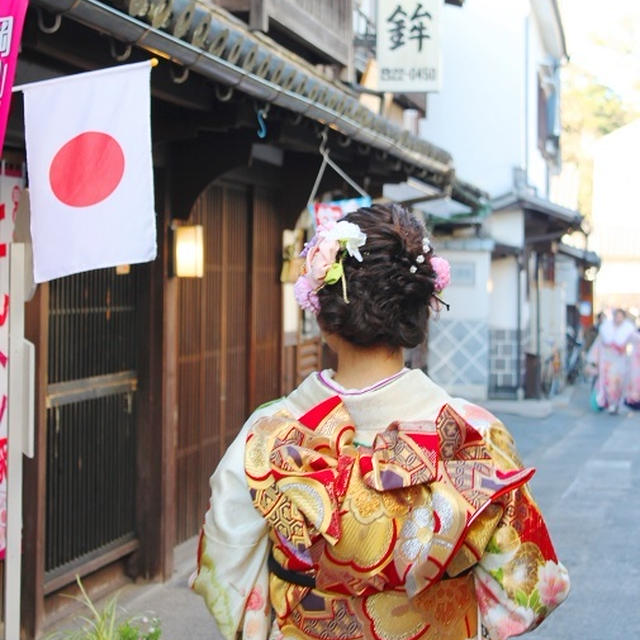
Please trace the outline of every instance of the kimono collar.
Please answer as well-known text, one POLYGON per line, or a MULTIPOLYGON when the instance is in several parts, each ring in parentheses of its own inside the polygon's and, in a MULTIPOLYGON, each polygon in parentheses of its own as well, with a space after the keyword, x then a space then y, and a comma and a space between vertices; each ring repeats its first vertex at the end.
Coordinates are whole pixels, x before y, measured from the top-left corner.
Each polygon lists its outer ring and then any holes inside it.
POLYGON ((310 408, 333 396, 339 396, 357 427, 357 439, 362 440, 363 432, 372 432, 366 444, 370 444, 375 433, 383 430, 393 421, 435 420, 442 406, 451 400, 450 396, 440 387, 428 378, 421 370, 414 369, 406 372, 380 387, 373 388, 358 395, 338 393, 324 383, 321 376, 316 372, 309 375, 285 400, 285 406, 292 415, 303 415, 310 408))
POLYGON ((634 324, 627 320, 623 321, 620 325, 616 325, 612 319, 609 319, 605 321, 600 330, 602 338, 605 344, 614 344, 617 346, 624 346, 627 342, 635 330, 634 324))

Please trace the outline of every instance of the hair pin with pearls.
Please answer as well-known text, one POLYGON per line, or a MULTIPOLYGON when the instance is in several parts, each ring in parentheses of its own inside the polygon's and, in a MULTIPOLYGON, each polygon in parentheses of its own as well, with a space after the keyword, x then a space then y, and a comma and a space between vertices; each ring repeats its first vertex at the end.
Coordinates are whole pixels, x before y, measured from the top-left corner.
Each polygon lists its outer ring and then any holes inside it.
POLYGON ((425 254, 431 250, 431 246, 428 238, 423 236, 422 243, 422 247, 423 253, 418 255, 415 259, 416 264, 410 265, 410 273, 415 274, 417 271, 418 265, 422 265, 425 261, 425 254))

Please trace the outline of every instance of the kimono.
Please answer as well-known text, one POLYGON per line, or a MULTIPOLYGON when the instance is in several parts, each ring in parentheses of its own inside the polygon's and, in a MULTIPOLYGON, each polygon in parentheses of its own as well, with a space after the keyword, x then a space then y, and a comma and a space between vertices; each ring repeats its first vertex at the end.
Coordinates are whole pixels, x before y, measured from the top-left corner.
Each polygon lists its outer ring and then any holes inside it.
POLYGON ((631 322, 625 321, 617 325, 609 318, 601 325, 598 336, 589 351, 587 358, 588 362, 596 365, 597 375, 594 388, 596 401, 599 407, 606 408, 613 412, 617 411, 623 401, 628 378, 628 365, 627 346, 635 329, 631 322))
POLYGON ((640 331, 635 331, 631 336, 630 341, 632 349, 629 359, 629 363, 627 383, 625 394, 625 403, 633 409, 640 410, 640 331))
POLYGON ((335 385, 329 371, 311 374, 292 394, 254 412, 211 478, 212 499, 202 530, 193 589, 203 596, 225 639, 267 640, 320 638, 330 640, 464 640, 480 637, 503 640, 535 628, 569 593, 568 573, 557 558, 543 520, 526 484, 535 471, 520 463, 511 437, 500 421, 479 406, 449 396, 420 370, 407 370, 366 390, 350 391, 335 385))

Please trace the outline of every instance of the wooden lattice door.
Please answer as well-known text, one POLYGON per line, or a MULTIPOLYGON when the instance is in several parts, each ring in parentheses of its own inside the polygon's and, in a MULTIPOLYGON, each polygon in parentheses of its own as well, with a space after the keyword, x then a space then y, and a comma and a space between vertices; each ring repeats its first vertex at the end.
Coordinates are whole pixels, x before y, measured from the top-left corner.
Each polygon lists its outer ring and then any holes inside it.
POLYGON ((277 198, 269 191, 237 184, 224 183, 211 185, 198 199, 191 213, 190 221, 203 225, 205 240, 205 270, 203 279, 182 279, 179 284, 178 414, 176 539, 179 543, 198 532, 209 499, 208 478, 255 405, 279 395, 281 337, 279 269, 281 229, 274 203, 277 198))

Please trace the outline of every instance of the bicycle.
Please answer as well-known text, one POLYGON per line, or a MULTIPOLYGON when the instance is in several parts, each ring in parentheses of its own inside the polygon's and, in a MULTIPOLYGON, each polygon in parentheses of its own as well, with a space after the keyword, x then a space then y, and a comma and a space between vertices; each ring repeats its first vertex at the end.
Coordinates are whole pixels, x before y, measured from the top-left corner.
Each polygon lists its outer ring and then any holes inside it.
POLYGON ((561 374, 562 368, 562 361, 559 349, 554 346, 550 355, 544 360, 541 373, 541 389, 544 396, 549 398, 557 394, 561 388, 562 378, 561 374))
POLYGON ((576 337, 574 330, 570 327, 567 331, 566 337, 567 339, 567 353, 565 375, 566 373, 566 379, 569 384, 574 384, 583 378, 584 359, 583 350, 583 342, 576 337))

